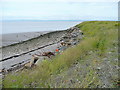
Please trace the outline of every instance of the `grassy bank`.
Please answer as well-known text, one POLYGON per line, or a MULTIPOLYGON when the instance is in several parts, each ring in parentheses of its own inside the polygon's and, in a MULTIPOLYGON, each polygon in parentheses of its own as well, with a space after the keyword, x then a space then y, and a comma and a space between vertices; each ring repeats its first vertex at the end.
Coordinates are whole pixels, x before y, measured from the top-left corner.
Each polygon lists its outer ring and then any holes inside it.
MULTIPOLYGON (((55 87, 56 82, 54 82, 55 78, 58 76, 64 76, 65 72, 69 70, 74 64, 80 62, 83 66, 88 62, 90 63, 91 69, 90 67, 86 67, 86 73, 87 74, 83 73, 86 79, 81 79, 84 77, 78 77, 81 81, 81 83, 79 84, 73 84, 77 87, 88 87, 91 82, 94 84, 99 84, 103 83, 99 80, 99 77, 94 73, 96 73, 94 69, 91 67, 94 67, 98 64, 94 63, 96 62, 93 57, 93 54, 98 57, 101 58, 107 57, 107 51, 108 53, 111 48, 117 47, 118 28, 118 24, 117 22, 109 21, 91 21, 87 22, 84 22, 76 26, 77 27, 81 29, 79 30, 82 30, 84 34, 84 37, 82 41, 76 46, 69 48, 63 52, 59 55, 55 56, 52 60, 45 60, 38 65, 37 67, 30 70, 24 70, 20 72, 15 73, 11 73, 6 76, 3 82, 4 87, 7 88, 12 88, 38 87, 55 87), (88 61, 87 59, 92 57, 91 62, 90 60, 88 61), (89 53, 92 52, 92 54, 89 53), (88 71, 89 69, 89 72, 87 72, 88 71)), ((66 86, 62 86, 62 84, 60 84, 56 87, 68 87, 66 86)), ((68 77, 69 79, 69 74, 67 78, 67 76, 63 79, 65 82, 68 77)), ((80 69, 82 70, 82 66, 80 69)), ((115 52, 114 49, 113 52, 115 52)), ((73 72, 75 71, 70 71, 73 72)))

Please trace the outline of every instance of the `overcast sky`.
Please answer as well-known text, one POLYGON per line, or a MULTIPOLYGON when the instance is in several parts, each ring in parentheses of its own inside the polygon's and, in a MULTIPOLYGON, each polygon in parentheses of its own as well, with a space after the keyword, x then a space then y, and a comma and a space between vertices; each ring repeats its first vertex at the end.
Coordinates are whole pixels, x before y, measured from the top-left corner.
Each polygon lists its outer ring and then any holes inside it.
POLYGON ((120 0, 84 0, 84 3, 83 0, 2 0, 0 4, 0 9, 2 9, 3 20, 4 19, 9 20, 13 19, 11 20, 117 20, 118 18, 118 1, 120 0))

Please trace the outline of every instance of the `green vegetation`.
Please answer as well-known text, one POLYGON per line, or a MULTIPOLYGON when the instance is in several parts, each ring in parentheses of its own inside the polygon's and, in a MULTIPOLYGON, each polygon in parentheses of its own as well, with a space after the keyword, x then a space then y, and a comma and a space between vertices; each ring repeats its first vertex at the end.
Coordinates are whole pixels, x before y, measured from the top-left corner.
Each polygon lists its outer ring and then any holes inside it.
MULTIPOLYGON (((69 75, 66 76, 65 73, 67 71, 71 68, 74 64, 79 62, 80 64, 84 66, 84 65, 89 63, 91 67, 84 68, 80 67, 81 72, 86 70, 86 74, 82 73, 80 77, 76 77, 82 82, 80 84, 76 83, 72 85, 75 87, 81 87, 88 88, 90 84, 91 86, 92 87, 98 85, 102 85, 96 72, 93 68, 94 68, 99 64, 103 62, 102 59, 106 57, 108 57, 107 54, 111 49, 111 48, 118 47, 117 45, 118 45, 117 39, 118 37, 118 22, 112 21, 91 21, 87 22, 84 22, 76 26, 82 30, 84 34, 84 37, 82 41, 77 45, 73 47, 69 48, 63 52, 56 56, 51 60, 45 60, 42 62, 36 67, 29 70, 25 70, 18 72, 15 73, 15 72, 8 74, 5 78, 3 82, 4 87, 7 88, 16 88, 40 87, 48 87, 48 88, 52 87, 56 87, 55 84, 57 82, 54 82, 55 78, 61 76, 65 76, 67 77, 62 79, 65 81, 69 78, 69 75), (100 61, 96 61, 96 59, 100 59, 100 61), (92 52, 92 54, 88 54, 91 52, 92 52), (84 79, 82 78, 85 77, 84 79)), ((59 87, 68 87, 59 83, 60 85, 56 86, 59 87)), ((114 48, 112 51, 115 52, 114 48)), ((74 71, 72 71, 73 73, 74 75, 74 71)), ((114 59, 117 57, 113 58, 114 59)))

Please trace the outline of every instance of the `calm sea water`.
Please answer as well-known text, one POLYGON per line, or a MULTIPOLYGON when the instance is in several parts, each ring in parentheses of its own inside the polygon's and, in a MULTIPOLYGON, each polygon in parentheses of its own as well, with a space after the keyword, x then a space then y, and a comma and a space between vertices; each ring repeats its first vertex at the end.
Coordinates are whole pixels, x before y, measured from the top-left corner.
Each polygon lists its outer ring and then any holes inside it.
POLYGON ((83 21, 4 21, 1 23, 0 24, 2 24, 2 34, 14 33, 29 32, 33 32, 48 31, 63 30, 67 29, 76 25, 82 22, 83 21))

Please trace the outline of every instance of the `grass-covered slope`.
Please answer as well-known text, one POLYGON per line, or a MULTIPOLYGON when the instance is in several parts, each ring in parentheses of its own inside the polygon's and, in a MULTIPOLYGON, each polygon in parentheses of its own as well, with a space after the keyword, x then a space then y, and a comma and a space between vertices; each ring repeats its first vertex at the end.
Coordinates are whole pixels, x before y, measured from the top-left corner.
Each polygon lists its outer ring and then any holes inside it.
POLYGON ((14 88, 37 87, 49 87, 47 88, 54 87, 77 87, 83 88, 96 87, 117 87, 116 82, 117 84, 118 78, 118 74, 117 70, 118 62, 118 51, 117 53, 118 45, 118 23, 113 21, 90 21, 88 22, 84 22, 76 26, 82 30, 84 34, 84 37, 82 41, 76 46, 69 48, 60 54, 56 56, 51 60, 46 60, 40 63, 37 67, 30 70, 23 70, 22 72, 12 73, 8 74, 4 79, 3 84, 5 88, 9 88, 14 87, 14 88))

